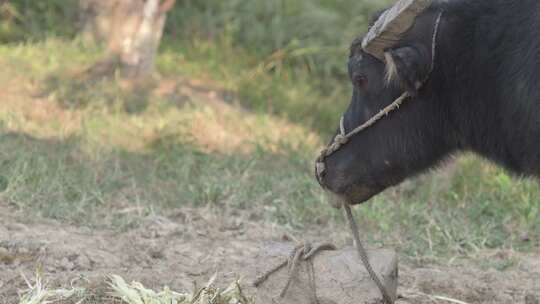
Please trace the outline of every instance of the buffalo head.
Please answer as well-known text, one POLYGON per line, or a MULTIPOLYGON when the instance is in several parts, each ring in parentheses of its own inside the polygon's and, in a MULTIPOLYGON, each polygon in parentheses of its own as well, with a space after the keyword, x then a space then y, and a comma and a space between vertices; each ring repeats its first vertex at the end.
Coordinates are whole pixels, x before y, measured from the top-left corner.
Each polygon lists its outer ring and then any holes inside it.
POLYGON ((422 0, 402 0, 379 15, 367 34, 361 39, 354 41, 351 47, 348 63, 348 70, 353 89, 350 103, 342 118, 341 132, 348 133, 363 124, 401 96, 405 95, 407 99, 401 107, 391 112, 373 125, 348 139, 346 143, 334 152, 319 159, 317 167, 317 178, 322 186, 348 203, 353 204, 364 202, 379 192, 432 165, 446 154, 449 148, 445 141, 444 128, 439 127, 441 118, 444 114, 436 102, 436 91, 432 71, 437 68, 436 61, 436 41, 441 14, 440 10, 430 1, 422 0))

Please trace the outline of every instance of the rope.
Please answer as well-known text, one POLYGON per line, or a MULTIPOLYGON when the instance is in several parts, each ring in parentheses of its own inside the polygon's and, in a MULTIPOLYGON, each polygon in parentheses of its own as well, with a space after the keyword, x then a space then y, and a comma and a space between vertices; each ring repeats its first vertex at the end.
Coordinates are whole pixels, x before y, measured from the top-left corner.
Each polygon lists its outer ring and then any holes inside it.
MULTIPOLYGON (((327 243, 323 243, 313 246, 309 243, 299 244, 293 249, 289 258, 266 272, 254 281, 253 285, 257 287, 269 278, 273 274, 284 267, 288 265, 288 278, 286 283, 280 294, 280 298, 284 298, 289 289, 293 279, 296 275, 298 271, 298 265, 302 260, 308 262, 308 277, 311 293, 311 302, 315 304, 319 303, 317 298, 312 258, 321 251, 326 250, 335 250, 336 248, 333 244, 327 243)), ((394 110, 398 109, 405 100, 412 95, 406 91, 395 100, 372 117, 366 122, 347 133, 344 126, 344 116, 340 120, 340 134, 337 135, 331 145, 322 150, 316 161, 316 173, 319 179, 320 179, 325 170, 325 158, 334 153, 347 143, 352 137, 370 127, 394 110)), ((354 218, 350 205, 343 203, 346 213, 346 217, 354 239, 358 255, 370 277, 379 289, 385 303, 390 304, 395 302, 372 267, 369 258, 360 238, 358 226, 354 218)), ((432 37, 432 54, 430 70, 426 78, 421 84, 423 85, 428 79, 434 68, 436 51, 436 42, 442 15, 442 11, 437 17, 432 37)))
POLYGON ((314 268, 312 260, 317 253, 326 250, 336 250, 337 248, 332 243, 319 243, 314 246, 310 243, 303 243, 296 246, 290 254, 289 258, 264 273, 254 281, 253 285, 257 287, 269 278, 273 274, 288 265, 288 276, 287 281, 279 296, 281 298, 285 297, 291 285, 293 278, 298 274, 298 267, 301 261, 308 261, 308 279, 310 287, 310 291, 311 303, 316 304, 320 304, 317 297, 315 281, 314 268))
MULTIPOLYGON (((273 274, 288 265, 288 274, 286 283, 279 296, 281 298, 285 297, 291 285, 293 279, 297 274, 300 261, 308 261, 308 279, 310 287, 310 291, 311 303, 315 304, 319 304, 316 292, 316 290, 313 261, 312 260, 315 255, 324 250, 336 250, 336 247, 330 243, 321 243, 313 246, 309 243, 303 243, 296 246, 292 251, 288 259, 284 260, 279 264, 264 273, 254 281, 253 286, 258 287, 264 282, 273 274)), ((389 304, 394 303, 394 300, 382 282, 373 269, 366 251, 360 238, 358 226, 353 216, 351 208, 348 204, 344 204, 345 214, 354 240, 358 255, 369 275, 371 279, 375 284, 381 293, 384 303, 389 304)))
POLYGON ((370 277, 376 285, 381 293, 383 300, 386 304, 390 304, 394 303, 394 299, 390 295, 390 294, 381 281, 373 269, 370 262, 366 251, 361 241, 357 224, 352 213, 350 205, 344 203, 344 208, 346 212, 346 216, 354 239, 358 255, 364 265, 370 277))
POLYGON ((404 92, 404 93, 388 106, 379 111, 376 115, 372 117, 367 121, 350 132, 346 133, 344 126, 344 119, 345 118, 341 117, 340 122, 340 134, 337 135, 331 145, 321 151, 319 156, 316 161, 316 173, 321 180, 321 175, 325 172, 326 166, 324 161, 327 157, 331 155, 337 151, 343 146, 348 143, 351 138, 357 134, 372 126, 378 121, 389 114, 391 112, 399 108, 401 105, 410 95, 408 92, 404 92))
POLYGON ((325 157, 329 156, 339 149, 351 139, 352 137, 370 127, 385 116, 386 116, 391 112, 399 108, 401 105, 410 95, 408 92, 405 92, 389 105, 382 109, 377 114, 361 125, 357 127, 350 132, 346 133, 344 125, 344 119, 345 118, 341 117, 340 122, 340 134, 338 134, 331 145, 327 148, 322 150, 321 154, 325 157))
POLYGON ((439 28, 443 13, 444 12, 440 12, 436 20, 434 30, 432 34, 432 45, 431 50, 432 54, 431 67, 427 77, 433 72, 435 64, 436 51, 437 41, 437 36, 439 32, 439 28))

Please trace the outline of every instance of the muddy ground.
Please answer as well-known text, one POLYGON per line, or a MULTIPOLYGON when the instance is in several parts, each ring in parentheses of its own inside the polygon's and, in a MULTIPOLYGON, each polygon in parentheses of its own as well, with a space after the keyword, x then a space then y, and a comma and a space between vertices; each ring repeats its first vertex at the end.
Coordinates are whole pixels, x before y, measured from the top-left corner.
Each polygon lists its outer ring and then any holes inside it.
MULTIPOLYGON (((99 230, 66 225, 52 220, 31 219, 0 202, 0 303, 17 303, 18 292, 26 287, 23 275, 32 278, 37 268, 41 270, 50 287, 75 285, 86 287, 90 291, 87 303, 114 303, 107 294, 106 275, 118 274, 129 280, 137 280, 152 288, 160 288, 166 285, 175 290, 192 290, 194 286, 204 284, 216 271, 222 284, 229 283, 238 278, 246 266, 255 262, 253 258, 262 240, 278 240, 286 231, 278 226, 251 221, 242 216, 219 216, 214 212, 202 209, 183 209, 174 211, 167 217, 153 217, 145 219, 140 227, 125 231, 99 230)), ((516 303, 537 304, 540 297, 540 248, 534 252, 525 254, 505 251, 486 253, 491 259, 503 259, 511 255, 518 263, 504 271, 479 266, 471 262, 463 262, 451 266, 427 264, 416 266, 400 263, 400 303, 516 303), (454 300, 442 300, 442 296, 454 300)), ((330 239, 340 245, 351 243, 346 230, 334 229, 330 233, 326 227, 325 231, 311 231, 306 238, 315 240, 330 239)))

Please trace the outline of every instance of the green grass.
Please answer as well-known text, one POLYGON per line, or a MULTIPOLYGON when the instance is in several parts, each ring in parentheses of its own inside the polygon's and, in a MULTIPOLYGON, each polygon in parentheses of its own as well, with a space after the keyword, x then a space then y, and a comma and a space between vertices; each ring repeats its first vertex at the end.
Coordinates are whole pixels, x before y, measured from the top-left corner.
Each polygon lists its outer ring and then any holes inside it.
MULTIPOLYGON (((231 217, 237 212, 248 212, 252 218, 286 225, 294 229, 343 224, 340 212, 330 208, 322 192, 312 176, 312 162, 326 135, 313 131, 308 118, 293 117, 295 105, 275 105, 278 110, 269 115, 266 110, 246 106, 250 98, 242 93, 243 76, 234 76, 236 71, 250 73, 240 61, 230 61, 217 75, 211 61, 219 59, 210 46, 179 47, 176 54, 169 48, 158 59, 158 67, 166 79, 178 85, 170 94, 158 95, 156 85, 145 88, 145 94, 135 94, 119 82, 82 82, 73 74, 94 61, 99 53, 76 42, 51 39, 42 42, 0 47, 0 78, 6 81, 1 89, 3 104, 0 114, 0 200, 31 213, 79 225, 127 229, 138 224, 139 220, 150 214, 167 214, 169 210, 185 206, 209 206, 231 217), (171 62, 183 56, 181 68, 172 66, 171 62), (209 48, 206 53, 194 54, 205 47, 209 48)), ((397 247, 408 257, 421 260, 454 257, 474 256, 483 249, 500 248, 524 250, 540 243, 540 188, 535 180, 513 178, 502 170, 471 155, 457 158, 454 173, 432 173, 391 189, 357 210, 366 237, 371 242, 397 247), (530 240, 524 241, 523 234, 528 234, 530 240)), ((303 92, 294 93, 295 86, 280 78, 275 78, 276 94, 291 95, 294 100, 302 100, 303 92)), ((334 108, 323 115, 338 116, 339 110, 334 108)), ((265 85, 254 81, 252 90, 265 85)), ((263 73, 258 78, 272 77, 263 73)))
MULTIPOLYGON (((4 148, 2 158, 2 198, 17 206, 31 206, 45 216, 93 225, 102 225, 104 216, 110 223, 119 221, 108 209, 130 209, 134 203, 145 214, 161 209, 189 205, 226 205, 231 208, 246 208, 253 204, 268 205, 270 215, 299 226, 303 217, 317 212, 303 211, 313 202, 323 206, 321 195, 305 197, 306 203, 289 210, 290 200, 313 191, 309 160, 302 152, 310 150, 312 155, 319 144, 317 135, 303 128, 265 114, 250 113, 221 102, 216 108, 199 99, 181 106, 167 99, 153 98, 142 113, 134 113, 117 104, 131 104, 134 94, 121 95, 122 90, 118 85, 101 82, 73 88, 80 82, 69 76, 59 77, 51 87, 49 80, 52 76, 64 75, 66 69, 78 65, 72 61, 59 68, 53 59, 40 57, 32 61, 33 49, 46 48, 54 43, 68 55, 74 49, 83 50, 77 43, 47 41, 41 44, 4 48, 0 52, 6 54, 7 71, 35 85, 8 96, 4 110, 0 111, 2 135, 0 141, 4 148), (39 102, 43 110, 35 113, 34 102, 39 102), (274 166, 285 169, 268 176, 274 166), (53 75, 42 73, 44 66, 49 66, 53 75), (285 220, 292 211, 302 216, 285 220), (21 69, 15 68, 28 60, 32 62, 21 69), (76 107, 66 106, 66 102, 73 102, 76 107), (294 174, 293 167, 303 174, 294 174), (217 137, 212 133, 224 131, 217 137), (38 95, 37 101, 30 95, 38 95), (289 137, 281 138, 287 132, 289 137)), ((89 54, 87 60, 91 61, 94 54, 89 54)))
MULTIPOLYGON (((213 82, 217 81, 226 89, 234 93, 237 97, 236 102, 246 109, 257 112, 273 114, 293 122, 299 123, 321 132, 327 132, 337 124, 338 113, 344 109, 349 101, 349 83, 341 77, 331 79, 291 69, 285 68, 278 73, 274 71, 269 71, 268 65, 278 64, 272 58, 259 60, 244 50, 232 48, 211 42, 194 39, 188 42, 165 43, 162 55, 157 62, 158 68, 167 76, 182 75, 195 75, 206 79, 210 75, 213 82)), ((345 46, 341 52, 334 52, 334 56, 338 53, 346 57, 345 46)))

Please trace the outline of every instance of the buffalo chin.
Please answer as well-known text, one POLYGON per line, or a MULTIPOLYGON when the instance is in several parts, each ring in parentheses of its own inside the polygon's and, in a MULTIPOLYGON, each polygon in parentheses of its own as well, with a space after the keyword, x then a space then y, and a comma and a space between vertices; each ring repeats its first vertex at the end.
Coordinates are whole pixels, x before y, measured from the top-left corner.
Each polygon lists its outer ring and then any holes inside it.
POLYGON ((359 186, 355 186, 357 187, 353 187, 343 195, 343 196, 348 204, 353 205, 361 204, 367 201, 384 190, 384 188, 379 188, 359 186))
POLYGON ((356 205, 361 204, 367 201, 376 195, 382 192, 386 188, 374 188, 362 186, 355 186, 342 193, 338 193, 326 190, 327 197, 331 205, 335 208, 340 208, 344 202, 349 205, 356 205))

